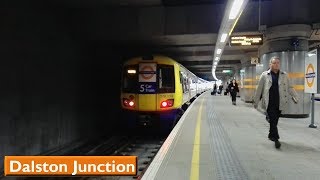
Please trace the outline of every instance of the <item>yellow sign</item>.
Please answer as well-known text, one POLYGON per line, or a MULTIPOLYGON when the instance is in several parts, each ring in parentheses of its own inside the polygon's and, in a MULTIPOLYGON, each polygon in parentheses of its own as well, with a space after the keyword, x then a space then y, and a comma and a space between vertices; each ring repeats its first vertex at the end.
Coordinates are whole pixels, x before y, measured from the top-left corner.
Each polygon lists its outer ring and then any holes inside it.
POLYGON ((230 39, 230 44, 236 46, 243 46, 258 45, 262 45, 263 43, 263 35, 240 35, 236 36, 231 36, 230 39))
POLYGON ((7 176, 99 176, 116 175, 129 176, 137 174, 137 156, 5 156, 4 163, 4 175, 7 176))

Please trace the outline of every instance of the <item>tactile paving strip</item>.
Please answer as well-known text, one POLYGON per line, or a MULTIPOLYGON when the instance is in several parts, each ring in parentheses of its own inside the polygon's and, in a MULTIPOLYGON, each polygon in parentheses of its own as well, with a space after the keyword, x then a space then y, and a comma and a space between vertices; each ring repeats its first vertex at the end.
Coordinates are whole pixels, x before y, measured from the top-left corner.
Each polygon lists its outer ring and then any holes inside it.
POLYGON ((231 141, 228 136, 220 121, 222 119, 216 115, 212 101, 208 100, 207 103, 206 110, 208 119, 208 123, 211 130, 210 133, 210 138, 213 142, 211 147, 213 154, 213 158, 214 160, 213 165, 217 178, 223 180, 248 180, 249 178, 246 172, 242 166, 231 144, 231 141))

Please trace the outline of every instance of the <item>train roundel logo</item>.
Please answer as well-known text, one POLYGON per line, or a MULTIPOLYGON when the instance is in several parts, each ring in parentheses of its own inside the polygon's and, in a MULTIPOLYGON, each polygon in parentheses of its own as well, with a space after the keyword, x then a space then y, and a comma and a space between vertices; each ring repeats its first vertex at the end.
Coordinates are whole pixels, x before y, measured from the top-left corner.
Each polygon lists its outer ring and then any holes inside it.
POLYGON ((154 69, 149 65, 147 65, 145 66, 141 69, 142 74, 141 72, 141 74, 142 78, 147 80, 152 78, 154 75, 154 69))
POLYGON ((315 71, 313 65, 311 64, 309 64, 306 69, 306 80, 308 87, 312 87, 314 82, 315 75, 315 71))

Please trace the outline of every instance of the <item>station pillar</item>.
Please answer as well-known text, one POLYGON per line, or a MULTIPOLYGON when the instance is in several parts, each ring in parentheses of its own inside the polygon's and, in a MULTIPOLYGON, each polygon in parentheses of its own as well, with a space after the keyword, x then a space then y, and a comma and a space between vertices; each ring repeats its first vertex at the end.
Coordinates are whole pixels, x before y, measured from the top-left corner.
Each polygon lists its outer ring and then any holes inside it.
MULTIPOLYGON (((309 117, 311 101, 310 100, 310 94, 304 93, 304 65, 307 54, 309 50, 308 41, 311 31, 311 26, 304 24, 289 24, 285 25, 281 25, 267 28, 265 33, 263 45, 259 49, 260 65, 261 70, 259 72, 268 70, 269 66, 269 62, 271 57, 276 56, 280 58, 280 70, 287 72, 291 82, 295 89, 298 94, 299 100, 298 104, 295 104, 290 98, 288 103, 288 107, 286 111, 282 113, 284 117, 295 118, 302 118, 309 117)), ((261 74, 257 74, 258 76, 261 74)))

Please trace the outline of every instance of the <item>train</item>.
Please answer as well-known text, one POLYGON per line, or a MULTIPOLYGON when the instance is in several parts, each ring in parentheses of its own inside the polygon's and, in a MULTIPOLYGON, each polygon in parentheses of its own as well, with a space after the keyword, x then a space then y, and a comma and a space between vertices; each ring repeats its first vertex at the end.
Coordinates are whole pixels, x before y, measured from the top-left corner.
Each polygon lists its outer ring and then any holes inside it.
POLYGON ((122 65, 121 88, 121 105, 126 127, 130 129, 134 129, 140 127, 153 127, 164 132, 172 130, 184 112, 192 102, 196 98, 201 94, 212 88, 213 83, 197 76, 177 61, 168 56, 162 55, 148 55, 146 56, 140 56, 127 59, 122 65))

